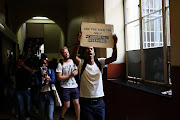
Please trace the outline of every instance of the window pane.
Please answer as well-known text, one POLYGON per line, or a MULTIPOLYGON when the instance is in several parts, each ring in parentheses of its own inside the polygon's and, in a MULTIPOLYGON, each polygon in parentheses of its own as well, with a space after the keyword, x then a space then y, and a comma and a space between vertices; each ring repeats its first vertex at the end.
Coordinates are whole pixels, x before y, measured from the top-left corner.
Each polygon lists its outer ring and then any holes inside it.
POLYGON ((156 48, 146 49, 144 50, 146 62, 145 60, 145 79, 148 80, 159 82, 164 82, 164 62, 163 51, 163 47, 158 47, 160 48, 156 48))
POLYGON ((169 6, 169 0, 165 0, 166 2, 166 7, 169 6))
POLYGON ((128 51, 128 76, 132 77, 141 78, 141 70, 140 57, 141 59, 140 54, 140 50, 137 50, 133 51, 128 51))
POLYGON ((170 18, 169 13, 169 8, 167 8, 166 11, 166 28, 167 42, 167 46, 170 46, 170 21, 169 16, 170 18))
POLYGON ((137 19, 139 19, 139 0, 126 0, 126 19, 127 23, 128 23, 137 19))
POLYGON ((144 16, 156 11, 160 9, 162 9, 162 0, 142 0, 142 15, 144 16))
POLYGON ((163 46, 163 38, 162 34, 163 34, 162 24, 163 24, 162 20, 162 16, 158 14, 160 13, 158 12, 155 13, 150 15, 143 18, 143 24, 142 22, 143 30, 143 39, 144 45, 146 44, 146 46, 145 46, 142 47, 145 48, 158 47, 163 46))
POLYGON ((127 48, 126 46, 128 52, 129 49, 130 50, 135 50, 140 49, 140 39, 139 26, 140 28, 139 24, 139 20, 134 22, 133 23, 127 24, 127 36, 126 40, 127 48))

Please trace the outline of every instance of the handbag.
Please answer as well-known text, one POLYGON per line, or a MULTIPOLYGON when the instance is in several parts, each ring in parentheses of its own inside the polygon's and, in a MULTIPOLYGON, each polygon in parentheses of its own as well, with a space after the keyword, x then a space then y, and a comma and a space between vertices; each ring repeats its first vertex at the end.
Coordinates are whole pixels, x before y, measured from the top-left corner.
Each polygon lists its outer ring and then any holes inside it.
POLYGON ((62 106, 62 103, 58 93, 54 84, 52 84, 52 90, 54 95, 55 105, 58 106, 62 106))

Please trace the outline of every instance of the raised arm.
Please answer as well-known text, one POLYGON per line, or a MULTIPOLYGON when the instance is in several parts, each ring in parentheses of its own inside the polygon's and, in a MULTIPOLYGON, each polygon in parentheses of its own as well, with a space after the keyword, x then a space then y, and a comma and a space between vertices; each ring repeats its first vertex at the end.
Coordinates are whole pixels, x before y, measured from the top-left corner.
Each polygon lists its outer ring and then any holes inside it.
POLYGON ((105 64, 109 64, 115 61, 116 61, 117 57, 117 46, 116 48, 117 40, 118 40, 116 34, 113 35, 114 42, 114 46, 112 56, 108 58, 105 60, 105 64))
POLYGON ((20 60, 18 60, 17 64, 19 69, 20 68, 22 67, 30 73, 32 74, 33 73, 33 69, 29 67, 26 65, 25 65, 24 61, 20 60))
POLYGON ((28 72, 33 73, 33 69, 29 67, 24 64, 23 66, 28 72))
POLYGON ((72 52, 71 57, 73 61, 76 65, 77 67, 79 64, 80 60, 77 56, 79 50, 80 44, 80 40, 82 33, 83 32, 79 32, 77 36, 77 41, 75 46, 72 52))

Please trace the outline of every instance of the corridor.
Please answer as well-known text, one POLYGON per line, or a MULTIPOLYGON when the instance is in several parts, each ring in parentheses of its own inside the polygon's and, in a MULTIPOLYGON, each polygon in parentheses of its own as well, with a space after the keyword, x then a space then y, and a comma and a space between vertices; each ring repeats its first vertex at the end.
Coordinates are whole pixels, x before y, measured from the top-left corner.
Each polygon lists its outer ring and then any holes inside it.
MULTIPOLYGON (((58 64, 63 58, 59 50, 64 46, 67 46, 71 54, 75 46, 81 46, 77 43, 77 34, 81 29, 82 22, 97 23, 104 24, 113 26, 112 34, 116 34, 118 38, 116 49, 95 47, 96 53, 95 58, 108 58, 112 57, 112 52, 117 49, 117 60, 103 68, 103 85, 105 108, 105 116, 106 120, 179 120, 180 96, 180 82, 179 78, 180 70, 180 36, 179 32, 180 26, 179 22, 180 20, 180 0, 53 0, 49 1, 39 0, 0 0, 0 120, 17 120, 17 110, 13 114, 9 106, 13 102, 7 98, 10 96, 7 89, 16 88, 15 82, 11 78, 11 68, 16 62, 19 55, 23 55, 29 60, 37 57, 40 59, 45 54, 50 62, 55 58, 58 64)), ((76 118, 73 106, 72 105, 65 116, 65 120, 75 120, 76 118)), ((61 112, 61 107, 55 107, 54 116, 54 120, 58 120, 61 112)), ((31 110, 31 120, 40 120, 41 113, 36 113, 31 110)), ((80 57, 81 52, 77 53, 80 57)))

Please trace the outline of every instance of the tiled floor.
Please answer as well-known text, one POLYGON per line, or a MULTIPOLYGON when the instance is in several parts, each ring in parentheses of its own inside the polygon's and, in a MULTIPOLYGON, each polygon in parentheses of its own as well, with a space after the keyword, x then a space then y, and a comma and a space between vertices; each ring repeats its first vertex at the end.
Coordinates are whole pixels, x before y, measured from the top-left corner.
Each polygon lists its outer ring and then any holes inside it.
MULTIPOLYGON (((0 120, 17 120, 16 115, 14 115, 6 113, 0 113, 0 120)), ((75 113, 73 109, 68 109, 67 113, 65 115, 65 120, 76 120, 76 118, 75 113)), ((55 108, 54 115, 54 120, 59 120, 60 112, 61 111, 60 108, 55 108)), ((41 113, 34 113, 32 112, 31 120, 40 120, 41 113)))

